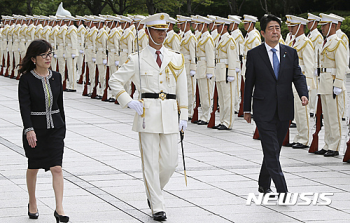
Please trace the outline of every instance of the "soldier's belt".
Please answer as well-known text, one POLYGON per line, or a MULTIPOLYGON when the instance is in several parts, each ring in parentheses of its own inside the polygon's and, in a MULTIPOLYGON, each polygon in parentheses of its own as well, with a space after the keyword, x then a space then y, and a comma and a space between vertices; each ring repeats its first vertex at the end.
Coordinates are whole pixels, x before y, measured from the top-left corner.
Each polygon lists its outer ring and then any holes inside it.
POLYGON ((26 42, 26 40, 25 39, 21 39, 22 42, 26 42))
POLYGON ((113 52, 116 52, 116 49, 112 49, 109 51, 113 52))
POLYGON ((217 63, 223 63, 228 64, 228 59, 217 59, 217 63))
POLYGON ((103 48, 98 48, 98 51, 105 51, 105 49, 103 48))
POLYGON ((149 98, 158 99, 158 98, 163 100, 166 99, 176 99, 176 95, 174 94, 169 94, 162 92, 158 93, 143 93, 141 94, 142 98, 149 98))
POLYGON ((122 52, 124 52, 128 53, 128 49, 121 49, 122 52))
POLYGON ((334 73, 336 69, 334 68, 320 68, 320 72, 323 73, 334 73))
POLYGON ((206 57, 198 57, 198 60, 201 61, 206 61, 206 57))

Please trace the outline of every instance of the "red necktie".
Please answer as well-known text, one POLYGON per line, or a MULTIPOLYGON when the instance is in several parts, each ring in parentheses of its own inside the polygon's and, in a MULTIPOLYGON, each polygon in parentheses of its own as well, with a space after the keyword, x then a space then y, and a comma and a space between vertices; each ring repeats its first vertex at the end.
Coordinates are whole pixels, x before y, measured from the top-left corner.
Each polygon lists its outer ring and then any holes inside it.
POLYGON ((325 43, 326 45, 327 39, 325 39, 323 45, 324 47, 325 43))
POLYGON ((292 40, 292 35, 290 35, 290 40, 292 40))
POLYGON ((294 39, 293 42, 293 47, 296 42, 296 39, 294 39))
POLYGON ((157 57, 156 61, 159 67, 161 67, 162 62, 159 55, 162 53, 160 51, 156 51, 157 57))

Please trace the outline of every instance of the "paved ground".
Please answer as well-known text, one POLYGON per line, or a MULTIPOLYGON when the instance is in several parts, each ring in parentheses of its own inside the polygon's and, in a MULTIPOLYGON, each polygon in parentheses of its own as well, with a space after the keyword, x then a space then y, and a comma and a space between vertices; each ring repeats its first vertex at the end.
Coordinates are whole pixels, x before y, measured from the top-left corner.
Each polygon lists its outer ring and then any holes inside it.
MULTIPOLYGON (((188 187, 185 186, 181 156, 177 170, 164 191, 167 207, 168 223, 194 222, 192 223, 250 222, 254 223, 267 222, 350 222, 350 164, 342 162, 345 137, 347 133, 345 122, 343 122, 343 140, 339 158, 329 158, 308 154, 307 150, 296 150, 284 147, 281 153, 281 161, 290 192, 329 192, 333 193, 331 206, 312 205, 308 206, 271 206, 245 205, 248 192, 257 194, 257 179, 262 157, 260 141, 251 139, 255 124, 248 124, 241 118, 237 118, 233 130, 223 132, 192 124, 189 124, 184 143, 188 178, 188 187)), ((63 164, 65 183, 64 205, 66 214, 70 216, 72 222, 115 222, 119 223, 152 222, 147 204, 142 179, 140 157, 138 149, 138 135, 131 130, 134 111, 110 103, 94 100, 81 96, 81 86, 79 86, 78 93, 64 93, 67 125, 67 131, 63 164)), ((38 177, 37 192, 38 205, 40 216, 38 220, 29 220, 27 216, 27 196, 25 178, 27 163, 21 144, 22 125, 17 98, 17 81, 0 76, 0 222, 10 223, 15 222, 54 222, 54 196, 51 184, 51 173, 41 170, 38 177)), ((320 149, 323 145, 323 132, 321 132, 320 149)), ((291 128, 291 139, 297 130, 291 128)))

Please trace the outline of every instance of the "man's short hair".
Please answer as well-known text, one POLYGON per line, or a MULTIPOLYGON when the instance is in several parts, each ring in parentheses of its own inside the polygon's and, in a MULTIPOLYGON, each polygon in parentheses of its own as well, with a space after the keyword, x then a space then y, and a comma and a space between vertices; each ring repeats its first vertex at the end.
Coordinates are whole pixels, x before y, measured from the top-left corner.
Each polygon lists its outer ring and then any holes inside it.
POLYGON ((272 21, 276 21, 279 25, 281 28, 281 22, 279 18, 274 15, 270 14, 266 15, 264 15, 260 20, 260 24, 261 30, 265 32, 266 30, 267 24, 272 21))

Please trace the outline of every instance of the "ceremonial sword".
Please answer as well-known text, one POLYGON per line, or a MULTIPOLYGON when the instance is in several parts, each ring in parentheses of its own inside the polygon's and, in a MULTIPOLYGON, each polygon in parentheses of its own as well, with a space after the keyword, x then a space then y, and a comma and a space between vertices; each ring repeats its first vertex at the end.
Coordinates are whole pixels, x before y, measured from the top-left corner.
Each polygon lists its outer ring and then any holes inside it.
POLYGON ((183 142, 184 136, 184 132, 181 128, 180 135, 180 139, 181 139, 180 143, 181 141, 182 155, 183 161, 184 171, 185 181, 187 187, 187 177, 186 173, 185 158, 184 153, 183 142))

